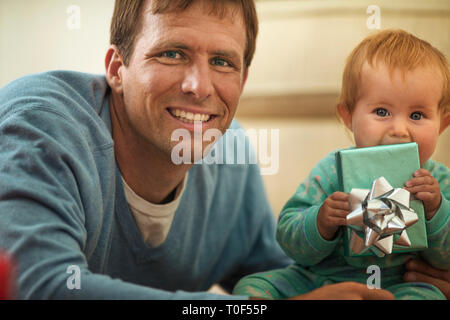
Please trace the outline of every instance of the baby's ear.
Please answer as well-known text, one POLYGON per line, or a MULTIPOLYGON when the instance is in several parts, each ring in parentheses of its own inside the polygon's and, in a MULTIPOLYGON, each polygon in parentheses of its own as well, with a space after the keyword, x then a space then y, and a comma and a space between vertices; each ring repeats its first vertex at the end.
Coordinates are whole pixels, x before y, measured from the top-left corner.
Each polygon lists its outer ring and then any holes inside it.
POLYGON ((440 135, 450 124, 450 111, 448 111, 442 115, 440 128, 439 133, 440 135))
POLYGON ((348 108, 344 104, 340 103, 337 106, 337 110, 340 117, 346 126, 350 131, 354 131, 352 129, 352 115, 348 108))

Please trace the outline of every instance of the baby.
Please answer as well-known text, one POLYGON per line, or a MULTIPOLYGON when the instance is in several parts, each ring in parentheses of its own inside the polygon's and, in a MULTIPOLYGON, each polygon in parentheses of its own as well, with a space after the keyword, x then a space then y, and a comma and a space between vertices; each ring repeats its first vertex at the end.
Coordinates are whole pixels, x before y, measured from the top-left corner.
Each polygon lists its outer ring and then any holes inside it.
POLYGON ((353 51, 347 61, 343 77, 342 89, 337 111, 344 123, 353 133, 356 148, 411 142, 418 143, 421 169, 417 170, 411 179, 405 183, 405 188, 424 204, 428 242, 428 249, 418 252, 391 254, 381 258, 375 256, 349 257, 344 255, 343 231, 341 227, 346 225, 346 217, 350 211, 347 193, 339 192, 334 152, 321 160, 283 208, 278 221, 277 240, 287 254, 296 262, 287 268, 250 275, 240 280, 232 293, 272 299, 282 299, 300 295, 327 284, 346 281, 366 283, 370 274, 366 273, 368 266, 375 265, 381 267, 381 287, 393 293, 396 299, 445 299, 444 295, 433 285, 422 283, 403 283, 404 264, 410 259, 419 255, 436 268, 450 270, 449 244, 450 239, 448 228, 450 212, 450 169, 430 159, 434 151, 439 136, 450 123, 450 70, 445 56, 428 43, 404 31, 398 30, 385 30, 365 38, 353 51))

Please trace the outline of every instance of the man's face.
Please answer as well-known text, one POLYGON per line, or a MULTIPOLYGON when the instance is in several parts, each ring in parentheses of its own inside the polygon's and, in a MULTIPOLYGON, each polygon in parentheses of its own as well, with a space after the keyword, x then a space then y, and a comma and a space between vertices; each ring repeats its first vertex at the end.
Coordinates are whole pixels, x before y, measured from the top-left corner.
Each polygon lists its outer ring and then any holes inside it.
POLYGON ((175 129, 184 128, 193 133, 194 127, 193 120, 202 122, 203 131, 212 128, 219 129, 223 134, 233 119, 246 78, 247 73, 244 64, 244 56, 246 45, 246 36, 245 27, 240 14, 226 14, 224 19, 208 14, 208 8, 204 8, 201 1, 197 1, 185 11, 153 15, 148 8, 148 2, 144 9, 143 28, 135 43, 135 48, 128 67, 122 66, 119 71, 122 81, 122 89, 123 109, 119 113, 123 115, 122 126, 127 126, 133 134, 133 138, 145 148, 150 146, 170 157, 173 146, 179 142, 170 140, 175 129))

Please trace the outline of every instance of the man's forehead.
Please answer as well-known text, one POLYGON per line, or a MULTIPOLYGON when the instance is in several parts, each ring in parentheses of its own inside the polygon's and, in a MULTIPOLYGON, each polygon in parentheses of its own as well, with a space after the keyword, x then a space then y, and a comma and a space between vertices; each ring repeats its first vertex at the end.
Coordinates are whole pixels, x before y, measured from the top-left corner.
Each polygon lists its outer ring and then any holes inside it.
MULTIPOLYGON (((203 35, 214 34, 214 38, 218 40, 222 38, 222 49, 224 49, 233 43, 235 50, 242 46, 242 51, 245 51, 246 41, 246 36, 245 27, 242 19, 235 15, 233 17, 234 20, 229 20, 227 15, 222 16, 211 13, 211 9, 207 10, 201 2, 190 6, 184 10, 166 10, 162 13, 153 13, 153 7, 145 8, 144 12, 145 16, 142 31, 147 35, 151 35, 154 41, 154 44, 158 43, 158 46, 168 42, 180 42, 182 46, 188 34, 185 32, 189 29, 198 31, 194 32, 197 36, 203 35)), ((218 41, 210 42, 211 45, 218 41)))

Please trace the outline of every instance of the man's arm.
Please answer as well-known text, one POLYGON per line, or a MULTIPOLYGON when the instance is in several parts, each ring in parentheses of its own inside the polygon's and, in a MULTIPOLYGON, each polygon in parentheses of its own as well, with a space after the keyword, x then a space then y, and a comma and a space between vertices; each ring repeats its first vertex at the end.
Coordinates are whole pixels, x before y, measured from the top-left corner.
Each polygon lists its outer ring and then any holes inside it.
POLYGON ((407 272, 404 275, 403 279, 407 282, 423 282, 431 284, 435 286, 445 295, 447 299, 450 299, 450 271, 437 269, 432 267, 425 262, 416 258, 415 260, 410 260, 406 265, 407 272))

